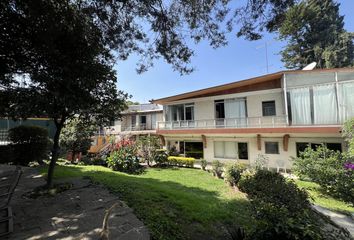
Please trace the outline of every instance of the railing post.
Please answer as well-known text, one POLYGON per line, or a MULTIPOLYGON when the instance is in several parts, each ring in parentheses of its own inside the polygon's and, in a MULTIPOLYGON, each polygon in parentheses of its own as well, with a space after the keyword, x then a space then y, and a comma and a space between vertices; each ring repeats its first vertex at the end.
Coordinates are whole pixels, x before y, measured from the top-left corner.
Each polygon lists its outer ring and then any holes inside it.
POLYGON ((262 127, 261 118, 260 117, 258 119, 260 129, 262 127))
POLYGON ((272 123, 274 129, 275 126, 274 115, 272 118, 272 123))

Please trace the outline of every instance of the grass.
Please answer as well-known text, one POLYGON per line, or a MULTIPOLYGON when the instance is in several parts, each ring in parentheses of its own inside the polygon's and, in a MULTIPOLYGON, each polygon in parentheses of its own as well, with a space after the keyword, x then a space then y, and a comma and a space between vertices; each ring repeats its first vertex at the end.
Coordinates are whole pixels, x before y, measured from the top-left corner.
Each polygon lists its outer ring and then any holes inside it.
POLYGON ((313 182, 300 180, 296 180, 297 185, 301 188, 302 188, 306 189, 312 198, 313 203, 320 206, 328 209, 346 214, 354 213, 354 206, 351 205, 339 200, 334 198, 327 194, 322 191, 320 186, 317 184, 313 182))
POLYGON ((170 169, 162 169, 154 168, 148 169, 143 175, 130 175, 118 172, 114 172, 107 168, 98 166, 56 166, 54 178, 82 177, 86 176, 90 177, 94 182, 102 183, 134 209, 135 214, 140 218, 149 229, 153 239, 224 239, 224 227, 236 224, 243 226, 247 232, 252 228, 253 222, 249 212, 249 202, 243 194, 237 193, 225 184, 222 180, 214 178, 208 173, 202 170, 182 168, 170 169))

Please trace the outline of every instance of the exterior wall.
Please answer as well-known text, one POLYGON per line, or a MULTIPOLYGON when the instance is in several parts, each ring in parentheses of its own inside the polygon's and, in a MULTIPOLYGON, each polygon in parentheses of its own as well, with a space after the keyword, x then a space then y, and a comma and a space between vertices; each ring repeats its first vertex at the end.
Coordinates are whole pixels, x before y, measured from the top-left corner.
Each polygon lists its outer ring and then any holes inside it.
POLYGON ((195 120, 212 119, 216 118, 215 117, 214 101, 212 100, 205 100, 207 101, 195 102, 194 107, 195 120))
MULTIPOLYGON (((256 136, 238 135, 230 136, 215 136, 207 137, 207 146, 204 150, 204 159, 210 162, 214 160, 218 160, 225 163, 230 162, 234 162, 237 160, 235 159, 216 158, 214 154, 214 141, 223 141, 246 142, 248 143, 248 160, 238 160, 241 162, 247 164, 254 165, 257 158, 260 153, 268 158, 268 168, 277 168, 278 165, 284 165, 287 169, 291 169, 292 165, 292 157, 296 157, 296 142, 326 143, 341 143, 343 149, 344 145, 343 139, 339 136, 341 135, 336 136, 326 137, 322 136, 314 137, 313 138, 314 134, 302 134, 302 136, 290 136, 288 144, 288 151, 284 151, 283 144, 283 136, 261 136, 261 150, 259 151, 258 149, 256 136), (279 142, 279 154, 265 154, 265 142, 279 142)), ((201 137, 193 136, 195 137, 187 136, 172 136, 165 139, 171 141, 174 145, 174 142, 181 141, 202 141, 201 137)))
POLYGON ((277 92, 275 93, 267 94, 263 94, 247 96, 247 105, 248 117, 258 117, 262 116, 262 102, 265 101, 275 101, 276 111, 276 115, 279 116, 285 115, 284 101, 283 96, 281 92, 277 92))

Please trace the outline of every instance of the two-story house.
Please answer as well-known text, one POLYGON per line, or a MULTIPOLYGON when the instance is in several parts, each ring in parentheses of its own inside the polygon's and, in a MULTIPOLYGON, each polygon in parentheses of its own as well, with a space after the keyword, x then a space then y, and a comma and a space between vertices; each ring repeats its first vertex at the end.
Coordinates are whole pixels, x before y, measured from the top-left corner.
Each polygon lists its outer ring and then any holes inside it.
POLYGON ((115 136, 115 141, 118 141, 123 138, 136 139, 141 135, 156 135, 157 123, 163 120, 163 111, 162 106, 155 104, 141 104, 137 105, 130 105, 127 110, 123 111, 119 120, 115 120, 109 127, 102 128, 98 130, 91 147, 89 151, 91 153, 97 153, 104 150, 109 145, 111 136, 115 136))
POLYGON ((261 154, 269 159, 268 167, 291 167, 291 157, 295 157, 308 146, 315 148, 320 144, 325 144, 328 148, 341 151, 344 147, 341 135, 341 125, 348 119, 354 116, 354 68, 342 69, 283 71, 227 84, 159 99, 151 101, 154 103, 163 105, 163 121, 158 123, 157 133, 163 136, 167 148, 174 148, 182 154, 206 159, 210 161, 215 159, 222 160, 239 160, 246 163, 252 164, 261 154))

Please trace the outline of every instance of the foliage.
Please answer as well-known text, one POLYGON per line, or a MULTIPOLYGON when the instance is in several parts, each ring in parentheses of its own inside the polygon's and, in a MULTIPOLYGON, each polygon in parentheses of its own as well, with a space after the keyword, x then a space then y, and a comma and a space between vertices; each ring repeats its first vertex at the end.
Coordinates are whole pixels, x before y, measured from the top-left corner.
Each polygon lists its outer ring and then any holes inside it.
POLYGON ((20 125, 9 130, 9 140, 13 143, 11 143, 13 151, 14 159, 14 163, 26 166, 31 162, 36 161, 41 162, 48 157, 47 155, 49 148, 50 141, 48 137, 48 132, 46 128, 35 126, 20 125))
POLYGON ((157 149, 154 153, 154 154, 153 158, 155 162, 158 166, 162 166, 167 165, 168 161, 168 155, 166 150, 164 149, 157 149))
POLYGON ((269 161, 269 157, 263 154, 258 154, 256 160, 255 158, 254 166, 256 170, 260 170, 266 167, 267 166, 268 166, 269 161))
POLYGON ((295 160, 293 170, 302 178, 308 178, 317 183, 328 193, 352 204, 354 204, 354 172, 351 168, 345 167, 349 165, 347 155, 327 149, 325 146, 320 146, 315 150, 308 148, 297 158, 295 160))
POLYGON ((223 164, 218 160, 213 160, 212 163, 212 169, 213 175, 219 178, 221 178, 223 170, 223 164))
POLYGON ((240 181, 239 185, 240 189, 246 192, 251 201, 253 212, 253 216, 257 219, 254 231, 250 234, 249 239, 324 239, 324 232, 321 231, 321 225, 311 209, 306 190, 299 189, 293 181, 286 180, 283 176, 278 173, 271 172, 266 170, 258 170, 255 174, 246 181, 240 181))
POLYGON ((310 200, 315 204, 320 206, 331 210, 337 212, 342 212, 343 214, 350 215, 353 211, 354 213, 354 205, 350 206, 350 204, 335 198, 334 197, 329 195, 328 193, 324 192, 321 186, 313 182, 299 180, 295 180, 295 182, 298 186, 299 187, 304 189, 308 192, 310 196, 310 200))
POLYGON ((87 123, 77 118, 74 118, 67 123, 63 129, 60 138, 60 143, 61 147, 64 147, 67 151, 71 151, 73 156, 77 153, 82 152, 80 153, 86 154, 87 150, 91 147, 92 138, 97 128, 94 124, 87 123))
POLYGON ((348 153, 350 157, 354 157, 354 117, 346 122, 345 123, 342 129, 342 133, 343 137, 347 143, 348 145, 348 153))
POLYGON ((179 156, 179 152, 178 152, 176 147, 174 146, 173 146, 169 149, 168 154, 170 156, 179 156))
POLYGON ((236 186, 240 179, 243 171, 246 170, 246 165, 241 163, 235 162, 237 163, 228 164, 226 165, 225 170, 225 180, 232 186, 236 186))
POLYGON ((145 135, 147 136, 139 136, 139 138, 136 143, 138 148, 138 153, 144 160, 149 166, 152 161, 154 161, 155 153, 161 146, 159 137, 150 135, 152 136, 145 135))
POLYGON ((223 181, 213 178, 206 172, 190 168, 148 168, 144 174, 138 175, 128 175, 124 173, 111 171, 110 169, 97 166, 77 166, 57 166, 55 173, 56 178, 91 177, 94 182, 102 184, 118 195, 121 200, 126 202, 134 211, 135 215, 142 220, 149 230, 152 239, 168 240, 191 239, 228 239, 228 236, 224 236, 224 226, 230 223, 237 223, 245 229, 246 235, 254 225, 254 219, 250 216, 249 203, 243 194, 236 192, 230 192, 229 188, 225 185, 223 181))
POLYGON ((193 167, 195 162, 195 159, 193 158, 183 157, 171 156, 170 156, 166 159, 168 160, 168 164, 174 166, 180 166, 193 167))
POLYGON ((317 62, 318 68, 333 68, 353 66, 354 60, 354 45, 353 47, 354 34, 345 31, 343 21, 344 17, 340 15, 339 10, 340 4, 332 0, 325 0, 321 1, 315 0, 305 0, 293 6, 286 12, 284 20, 279 29, 279 35, 280 39, 289 41, 284 50, 281 52, 282 60, 287 68, 294 69, 302 68, 312 62, 317 62))
POLYGON ((52 151, 52 155, 47 180, 48 187, 52 186, 52 176, 59 151, 59 139, 61 132, 67 121, 76 117, 87 120, 94 119, 101 124, 108 122, 119 115, 120 111, 126 107, 124 101, 128 96, 116 88, 117 79, 113 67, 113 56, 100 28, 97 24, 99 18, 92 17, 76 1, 48 1, 44 0, 32 1, 17 1, 7 0, 1 2, 0 15, 1 39, 1 61, 5 68, 1 68, 0 75, 1 94, 6 101, 1 103, 1 108, 4 115, 16 118, 23 117, 47 116, 55 121, 56 129, 52 151))
POLYGON ((120 171, 130 173, 139 173, 142 169, 140 165, 139 164, 139 160, 137 156, 137 148, 134 142, 129 140, 122 140, 116 144, 115 148, 107 159, 107 163, 110 168, 116 171, 120 171))
POLYGON ((202 170, 204 170, 205 172, 208 163, 206 159, 200 159, 200 162, 202 170))
POLYGON ((14 162, 14 153, 12 148, 11 145, 0 145, 0 164, 9 163, 14 162))
POLYGON ((92 165, 107 166, 106 156, 105 158, 103 155, 103 157, 96 155, 84 155, 80 160, 78 164, 83 165, 92 165))

